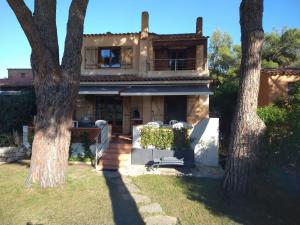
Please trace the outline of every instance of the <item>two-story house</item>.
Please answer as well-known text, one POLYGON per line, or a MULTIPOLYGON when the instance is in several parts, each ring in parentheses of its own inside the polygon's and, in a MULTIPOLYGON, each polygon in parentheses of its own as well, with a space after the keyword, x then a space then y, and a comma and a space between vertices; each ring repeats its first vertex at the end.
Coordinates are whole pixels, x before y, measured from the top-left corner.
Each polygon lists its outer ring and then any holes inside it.
POLYGON ((142 12, 141 31, 136 33, 123 33, 85 34, 83 38, 80 90, 74 114, 74 119, 84 126, 88 119, 92 122, 100 119, 108 121, 112 126, 112 133, 129 134, 133 124, 144 124, 150 121, 162 121, 167 123, 171 120, 185 121, 191 124, 195 124, 202 119, 209 117, 209 97, 212 93, 209 88, 210 81, 207 61, 207 36, 203 36, 202 23, 202 17, 196 19, 196 33, 172 34, 158 34, 149 32, 149 16, 147 12, 142 12))

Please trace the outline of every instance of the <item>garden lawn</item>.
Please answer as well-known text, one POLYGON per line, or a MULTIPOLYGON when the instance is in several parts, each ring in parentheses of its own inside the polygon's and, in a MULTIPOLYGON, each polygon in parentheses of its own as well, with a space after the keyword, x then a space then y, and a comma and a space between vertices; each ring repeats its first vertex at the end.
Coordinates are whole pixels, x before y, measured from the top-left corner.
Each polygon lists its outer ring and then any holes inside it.
POLYGON ((72 224, 85 225, 106 224, 104 225, 114 224, 110 198, 104 177, 100 176, 93 172, 91 167, 75 165, 70 167, 69 165, 67 183, 65 186, 54 189, 45 190, 38 187, 34 187, 29 189, 24 188, 24 182, 28 173, 28 165, 11 164, 0 165, 0 225, 19 225, 40 224, 67 225, 72 224))
POLYGON ((300 224, 300 208, 299 191, 297 195, 284 192, 273 185, 258 181, 253 195, 245 199, 237 199, 229 201, 221 192, 221 180, 216 180, 199 178, 185 177, 157 176, 143 176, 134 178, 135 184, 141 188, 145 194, 149 196, 153 202, 159 202, 166 214, 172 216, 177 216, 182 225, 201 225, 240 224, 258 225, 262 224, 269 225, 274 225, 278 224, 287 225, 300 224))
MULTIPOLYGON (((186 225, 199 224, 203 225, 224 224, 283 224, 287 225, 300 224, 300 206, 299 195, 290 195, 276 188, 264 183, 256 186, 255 195, 243 200, 226 201, 221 192, 221 181, 186 177, 154 176, 149 176, 132 177, 134 183, 139 187, 144 195, 148 195, 152 202, 158 202, 167 215, 178 217, 181 224, 186 225)), ((14 164, 0 165, 0 225, 17 225, 42 224, 64 225, 75 224, 82 225, 95 224, 115 225, 115 220, 109 191, 104 177, 99 175, 88 166, 73 165, 69 166, 67 184, 62 187, 44 190, 36 186, 29 189, 24 188, 24 183, 28 170, 28 165, 14 164)))

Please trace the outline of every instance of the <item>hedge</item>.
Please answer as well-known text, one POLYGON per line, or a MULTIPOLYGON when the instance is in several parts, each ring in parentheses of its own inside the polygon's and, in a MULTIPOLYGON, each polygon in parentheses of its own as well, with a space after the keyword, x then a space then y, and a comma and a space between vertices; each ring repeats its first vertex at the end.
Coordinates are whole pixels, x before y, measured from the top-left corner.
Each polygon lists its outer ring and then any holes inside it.
POLYGON ((168 150, 172 149, 179 150, 188 149, 189 147, 189 140, 188 129, 175 129, 167 127, 158 128, 148 127, 146 126, 142 128, 141 133, 141 143, 142 147, 146 149, 147 148, 151 146, 155 147, 156 149, 163 150, 168 150))

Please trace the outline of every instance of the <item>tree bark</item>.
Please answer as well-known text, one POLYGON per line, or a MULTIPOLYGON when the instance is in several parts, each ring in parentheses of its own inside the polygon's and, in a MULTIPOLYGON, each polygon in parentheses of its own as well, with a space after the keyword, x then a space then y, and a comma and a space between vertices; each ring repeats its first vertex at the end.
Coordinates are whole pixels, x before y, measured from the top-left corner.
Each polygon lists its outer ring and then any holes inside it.
POLYGON ((33 182, 37 182, 43 187, 55 187, 65 182, 65 174, 68 162, 68 154, 70 142, 72 118, 75 100, 77 96, 79 87, 83 26, 88 0, 72 0, 69 11, 65 49, 62 64, 59 63, 59 50, 57 37, 56 20, 56 0, 36 0, 33 15, 22 0, 7 0, 22 27, 32 49, 31 60, 31 64, 34 77, 34 85, 36 96, 37 114, 35 120, 35 134, 32 149, 32 154, 29 175, 26 181, 26 186, 30 186, 33 182))
POLYGON ((260 139, 263 134, 265 127, 264 122, 257 116, 257 103, 260 80, 261 58, 261 54, 264 37, 262 25, 263 9, 263 0, 242 0, 240 7, 240 21, 241 29, 242 57, 240 71, 240 83, 237 106, 233 121, 231 127, 231 134, 229 148, 229 154, 225 171, 225 177, 223 185, 224 190, 229 193, 238 195, 245 194, 251 189, 255 172, 255 165, 260 139))

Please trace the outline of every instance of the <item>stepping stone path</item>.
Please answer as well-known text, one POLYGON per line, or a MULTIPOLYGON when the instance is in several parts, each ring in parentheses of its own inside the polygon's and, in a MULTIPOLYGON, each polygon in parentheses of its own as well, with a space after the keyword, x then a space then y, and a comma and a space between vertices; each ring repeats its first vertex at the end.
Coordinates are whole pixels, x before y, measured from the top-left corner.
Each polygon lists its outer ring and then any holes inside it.
POLYGON ((145 223, 148 225, 172 225, 177 223, 177 218, 168 216, 157 215, 159 216, 154 216, 148 217, 145 219, 145 223))
POLYGON ((176 225, 178 222, 177 218, 165 215, 162 208, 159 203, 151 203, 151 199, 147 196, 142 194, 140 189, 133 183, 131 177, 118 176, 111 172, 111 174, 105 174, 105 176, 109 178, 109 182, 116 187, 121 194, 121 198, 126 201, 127 200, 134 200, 138 208, 140 213, 143 217, 146 225, 176 225), (126 188, 130 194, 124 193, 126 188))
POLYGON ((161 206, 157 203, 153 203, 148 205, 142 206, 140 208, 140 212, 143 213, 161 213, 163 212, 161 206))

